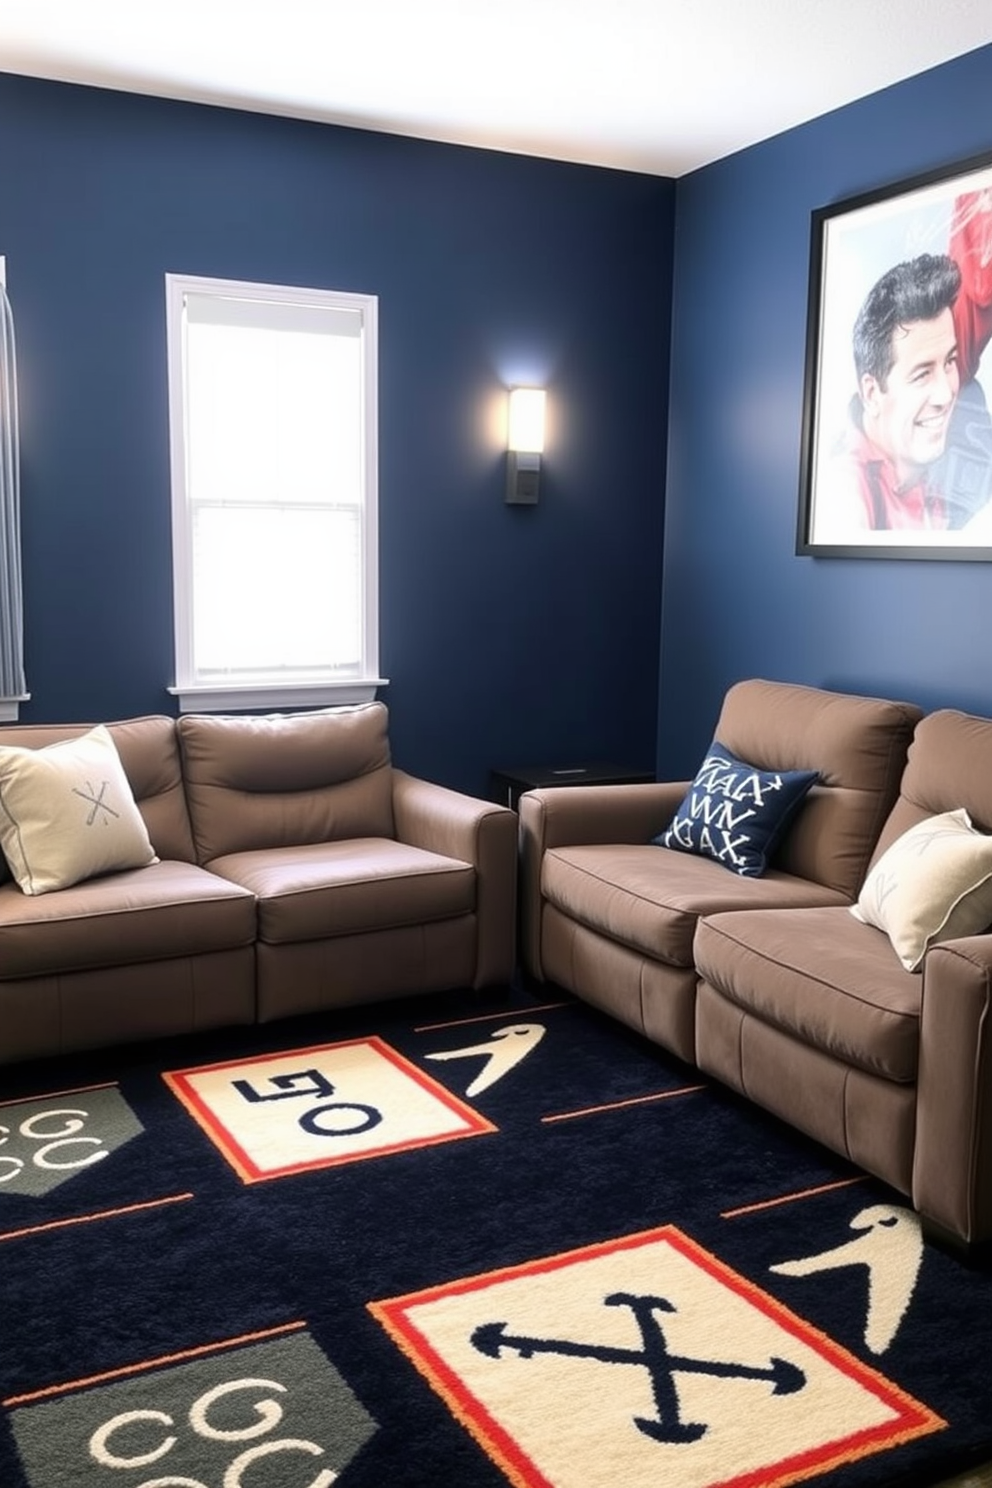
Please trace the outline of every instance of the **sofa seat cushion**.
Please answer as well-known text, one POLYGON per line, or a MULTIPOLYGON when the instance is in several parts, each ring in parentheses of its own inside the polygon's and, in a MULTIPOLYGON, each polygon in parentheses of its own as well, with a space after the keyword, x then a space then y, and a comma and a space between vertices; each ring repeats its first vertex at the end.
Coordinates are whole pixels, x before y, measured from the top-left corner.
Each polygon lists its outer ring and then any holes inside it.
POLYGON ((251 945, 255 937, 255 903, 251 893, 194 865, 168 860, 137 869, 124 871, 40 896, 25 896, 13 883, 0 884, 0 980, 53 975, 196 955, 251 945))
POLYGON ((469 863, 384 838, 364 838, 231 854, 211 861, 210 870, 251 890, 258 900, 258 939, 272 944, 301 942, 444 920, 474 912, 477 875, 469 863))
POLYGON ((846 1064, 892 1081, 913 1082, 917 1077, 922 980, 903 968, 883 932, 855 921, 846 909, 817 908, 717 914, 699 923, 693 950, 700 978, 747 1013, 846 1064))
POLYGON ((716 861, 649 844, 567 846, 546 851, 542 865, 541 891, 544 898, 571 919, 631 949, 671 965, 685 968, 693 965, 693 936, 699 915, 750 907, 840 905, 848 903, 838 892, 774 870, 757 879, 732 874, 716 861))

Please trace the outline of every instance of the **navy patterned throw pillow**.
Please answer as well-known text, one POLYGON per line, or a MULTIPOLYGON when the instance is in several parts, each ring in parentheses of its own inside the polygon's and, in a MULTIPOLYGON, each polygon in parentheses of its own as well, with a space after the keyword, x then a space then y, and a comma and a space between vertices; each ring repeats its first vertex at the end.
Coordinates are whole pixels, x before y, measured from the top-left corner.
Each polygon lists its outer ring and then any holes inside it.
POLYGON ((766 870, 780 838, 818 776, 817 771, 797 770, 780 772, 763 770, 737 758, 715 739, 669 827, 652 841, 657 845, 709 857, 742 876, 761 876, 766 870))

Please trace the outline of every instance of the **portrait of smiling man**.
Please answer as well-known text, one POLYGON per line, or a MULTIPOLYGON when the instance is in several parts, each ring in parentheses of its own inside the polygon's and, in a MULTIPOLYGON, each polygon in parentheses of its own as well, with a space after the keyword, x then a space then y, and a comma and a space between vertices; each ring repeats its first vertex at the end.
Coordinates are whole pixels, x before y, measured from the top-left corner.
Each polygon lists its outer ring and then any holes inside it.
POLYGON ((815 540, 844 543, 901 530, 908 540, 927 541, 926 534, 941 534, 953 541, 952 529, 963 529, 959 540, 976 545, 992 534, 992 423, 982 382, 982 356, 992 336, 992 188, 959 193, 941 231, 937 220, 918 219, 903 233, 907 243, 915 236, 943 236, 947 251, 921 252, 896 263, 873 282, 853 317, 847 356, 847 392, 841 392, 842 424, 819 465, 815 540))
POLYGON ((958 339, 953 311, 961 286, 961 271, 951 256, 924 254, 893 267, 875 283, 860 310, 854 326, 853 347, 857 389, 849 410, 849 423, 831 470, 830 489, 831 518, 847 529, 947 528, 950 524, 948 503, 931 470, 945 451, 951 419, 960 388, 958 339))

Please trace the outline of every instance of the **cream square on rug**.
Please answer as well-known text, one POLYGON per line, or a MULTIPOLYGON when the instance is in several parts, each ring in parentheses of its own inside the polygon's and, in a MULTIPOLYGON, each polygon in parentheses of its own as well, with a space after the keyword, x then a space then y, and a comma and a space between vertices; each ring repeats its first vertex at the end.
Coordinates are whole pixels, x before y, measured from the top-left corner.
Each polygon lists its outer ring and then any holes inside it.
POLYGON ((672 1226, 652 1230, 369 1305, 369 1310, 518 1488, 651 1488, 671 1483, 683 1488, 772 1488, 819 1476, 826 1470, 945 1427, 942 1419, 672 1226))
POLYGON ((268 1179, 497 1130, 491 1123, 376 1036, 166 1072, 162 1077, 246 1183, 268 1179))

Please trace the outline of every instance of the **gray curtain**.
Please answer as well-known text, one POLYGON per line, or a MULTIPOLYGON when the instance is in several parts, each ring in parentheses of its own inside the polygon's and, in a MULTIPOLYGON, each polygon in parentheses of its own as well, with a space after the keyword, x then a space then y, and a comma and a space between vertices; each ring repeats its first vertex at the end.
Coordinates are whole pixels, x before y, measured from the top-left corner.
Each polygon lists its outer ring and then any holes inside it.
POLYGON ((20 533, 19 450, 15 342, 12 312, 5 290, 0 284, 0 702, 24 699, 27 695, 23 659, 23 622, 20 533))

